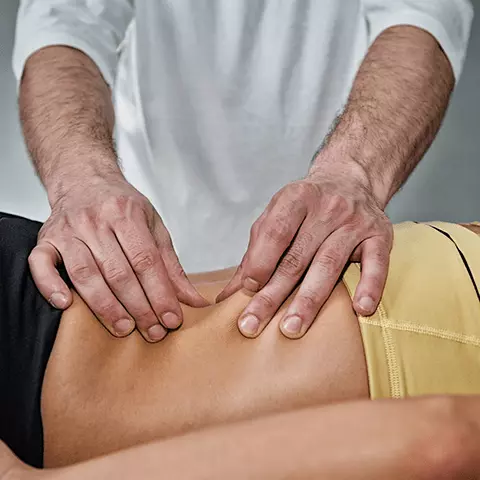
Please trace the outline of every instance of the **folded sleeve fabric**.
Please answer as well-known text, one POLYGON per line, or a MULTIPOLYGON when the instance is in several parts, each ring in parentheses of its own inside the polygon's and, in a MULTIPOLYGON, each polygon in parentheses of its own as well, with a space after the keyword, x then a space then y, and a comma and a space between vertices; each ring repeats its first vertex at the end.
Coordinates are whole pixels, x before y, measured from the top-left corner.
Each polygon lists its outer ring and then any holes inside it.
POLYGON ((13 57, 13 69, 18 82, 20 82, 25 63, 29 56, 41 48, 53 45, 66 45, 80 50, 90 57, 97 65, 105 80, 109 85, 113 84, 117 62, 117 50, 125 35, 126 30, 133 17, 133 0, 21 0, 18 12, 16 34, 13 57))
POLYGON ((389 27, 397 25, 411 25, 424 29, 434 36, 446 54, 451 64, 456 80, 460 77, 465 58, 473 15, 473 8, 469 0, 362 0, 369 30, 369 42, 373 42, 379 34, 389 27))

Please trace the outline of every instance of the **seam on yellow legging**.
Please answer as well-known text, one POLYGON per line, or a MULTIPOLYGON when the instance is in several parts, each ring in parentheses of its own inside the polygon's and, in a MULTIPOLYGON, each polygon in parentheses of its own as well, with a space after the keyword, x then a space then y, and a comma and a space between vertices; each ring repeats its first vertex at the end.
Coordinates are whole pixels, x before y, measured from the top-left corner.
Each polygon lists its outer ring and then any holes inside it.
POLYGON ((390 329, 410 332, 434 336, 442 339, 455 341, 459 343, 472 345, 477 347, 480 346, 480 338, 474 335, 466 335, 444 329, 439 329, 434 327, 405 323, 397 323, 390 320, 386 319, 380 321, 373 318, 361 317, 360 322, 370 325, 382 327, 382 330, 386 329, 390 329))
MULTIPOLYGON (((380 326, 381 330, 384 350, 387 361, 388 377, 390 394, 391 398, 402 398, 401 391, 400 376, 396 353, 395 346, 392 335, 387 326, 383 326, 390 323, 381 299, 375 313, 374 312, 375 317, 378 316, 380 320, 375 320, 375 323, 371 323, 372 317, 357 316, 359 322, 372 325, 380 326)), ((343 282, 352 300, 354 297, 354 292, 346 278, 347 271, 343 277, 343 282)), ((360 275, 362 273, 359 265, 355 263, 350 266, 357 268, 356 269, 360 275)))
MULTIPOLYGON (((390 330, 388 327, 389 321, 384 307, 382 303, 380 303, 377 309, 377 313, 380 320, 375 320, 377 325, 381 327, 383 341, 387 360, 390 388, 390 394, 391 398, 401 398, 401 392, 400 377, 394 341, 390 330)), ((364 317, 360 317, 360 321, 364 323, 370 323, 362 320, 369 320, 364 317)))

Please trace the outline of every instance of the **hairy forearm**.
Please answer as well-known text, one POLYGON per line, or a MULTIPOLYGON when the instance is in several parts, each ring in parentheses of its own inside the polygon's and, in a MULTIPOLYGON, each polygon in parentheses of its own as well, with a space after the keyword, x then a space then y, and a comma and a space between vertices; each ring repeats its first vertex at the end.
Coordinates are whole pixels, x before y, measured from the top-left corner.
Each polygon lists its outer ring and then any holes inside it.
POLYGON ((407 26, 397 26, 384 31, 371 46, 358 72, 345 108, 315 161, 314 168, 320 167, 332 160, 338 162, 339 156, 355 162, 371 184, 379 204, 383 208, 408 177, 433 141, 443 119, 454 84, 454 77, 450 63, 436 40, 428 33, 418 28, 407 26))
POLYGON ((75 49, 62 46, 52 46, 37 51, 27 61, 21 82, 19 99, 20 117, 27 146, 36 169, 47 190, 51 203, 64 194, 71 184, 72 179, 89 176, 92 180, 97 175, 102 176, 119 173, 112 137, 114 122, 114 114, 110 90, 97 67, 89 57, 75 49))
POLYGON ((107 479, 141 478, 146 480, 167 478, 184 479, 255 479, 264 480, 284 478, 295 479, 343 480, 384 479, 395 480, 414 479, 465 478, 457 474, 476 468, 470 463, 478 457, 478 441, 471 442, 470 417, 476 419, 478 410, 478 400, 427 399, 398 401, 362 401, 308 409, 237 424, 226 425, 139 447, 62 469, 44 471, 48 479, 73 480, 86 478, 107 479))

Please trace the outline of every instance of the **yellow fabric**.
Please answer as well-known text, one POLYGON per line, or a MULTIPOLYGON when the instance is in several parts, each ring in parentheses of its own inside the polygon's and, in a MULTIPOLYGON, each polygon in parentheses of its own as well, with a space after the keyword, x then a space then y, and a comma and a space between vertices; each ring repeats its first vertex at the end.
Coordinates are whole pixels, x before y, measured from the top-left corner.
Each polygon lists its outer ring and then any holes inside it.
MULTIPOLYGON (((433 221, 432 225, 407 222, 396 226, 388 278, 382 300, 375 314, 370 317, 359 317, 367 364, 371 398, 395 398, 431 394, 480 394, 480 303, 468 272, 454 243, 444 235, 431 227, 434 226, 449 234, 465 257, 479 289, 480 287, 480 237, 462 226, 433 221)), ((353 264, 346 271, 343 280, 352 296, 360 278, 359 264, 353 264)))

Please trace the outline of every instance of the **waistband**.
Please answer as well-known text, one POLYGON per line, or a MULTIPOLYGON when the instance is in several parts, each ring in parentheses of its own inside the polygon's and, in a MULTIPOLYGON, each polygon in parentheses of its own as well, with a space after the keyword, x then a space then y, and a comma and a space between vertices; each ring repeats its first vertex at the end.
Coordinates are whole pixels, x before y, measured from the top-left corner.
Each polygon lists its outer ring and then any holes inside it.
MULTIPOLYGON (((394 244, 391 255, 389 272, 383 297, 376 312, 371 317, 358 317, 366 358, 371 398, 400 398, 408 396, 435 394, 480 394, 480 303, 478 293, 480 286, 480 237, 462 226, 441 222, 422 224, 407 222, 395 226, 394 244)), ((361 274, 359 264, 351 264, 345 273, 343 280, 352 298, 361 274)))

